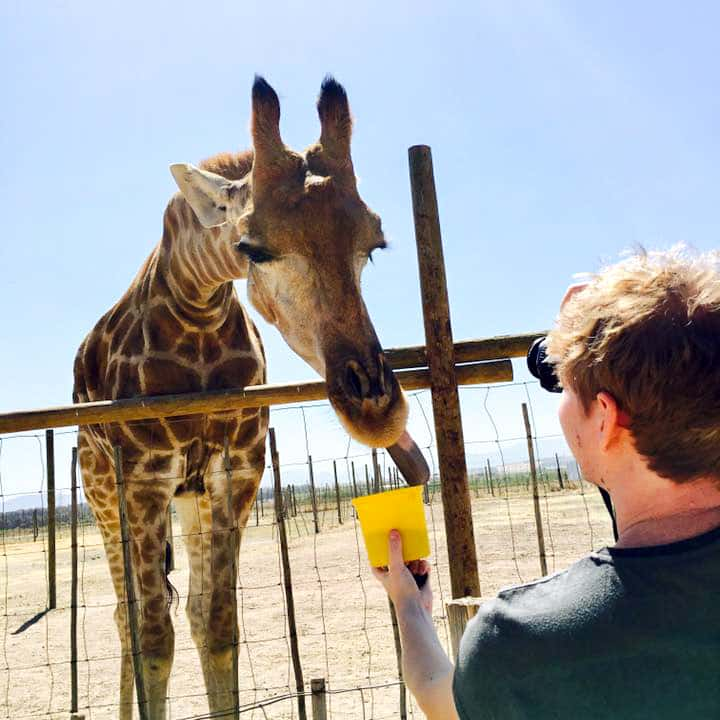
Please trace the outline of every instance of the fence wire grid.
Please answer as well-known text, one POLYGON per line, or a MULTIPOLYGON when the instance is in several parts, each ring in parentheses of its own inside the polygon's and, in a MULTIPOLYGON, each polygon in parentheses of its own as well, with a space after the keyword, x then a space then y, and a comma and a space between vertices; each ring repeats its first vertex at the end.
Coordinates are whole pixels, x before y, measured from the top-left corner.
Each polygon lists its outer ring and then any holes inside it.
MULTIPOLYGON (((375 458, 341 431, 327 402, 271 409, 271 426, 276 427, 304 690, 310 717, 311 679, 324 678, 329 718, 399 718, 403 691, 387 597, 370 574, 361 531, 350 501, 356 495, 403 485, 389 455, 379 450, 375 458)), ((460 388, 479 573, 483 597, 492 597, 500 588, 533 580, 541 575, 521 402, 530 409, 549 573, 563 568, 586 553, 612 541, 611 526, 599 496, 583 479, 564 445, 556 419, 534 416, 535 385, 524 383, 460 388)), ((49 610, 46 447, 44 432, 0 436, 0 718, 66 718, 70 710, 70 636, 71 558, 69 497, 70 448, 76 443, 76 430, 55 432, 57 528, 57 609, 49 610)), ((244 718, 298 718, 298 699, 291 650, 278 528, 273 501, 271 459, 268 451, 265 474, 242 537, 237 585, 239 680, 239 712, 244 718)), ((79 712, 89 719, 118 717, 121 650, 113 617, 116 602, 99 532, 80 492, 78 532, 78 638, 79 712)), ((174 662, 168 691, 169 719, 184 720, 226 716, 209 714, 200 664, 184 609, 188 599, 188 564, 184 546, 188 538, 172 513, 175 570, 169 576, 181 599, 171 610, 175 634, 174 662)), ((449 653, 449 631, 444 604, 450 599, 449 569, 429 390, 410 393, 410 428, 434 471, 424 501, 432 551, 433 621, 449 653)), ((408 694, 404 717, 424 717, 408 694)))

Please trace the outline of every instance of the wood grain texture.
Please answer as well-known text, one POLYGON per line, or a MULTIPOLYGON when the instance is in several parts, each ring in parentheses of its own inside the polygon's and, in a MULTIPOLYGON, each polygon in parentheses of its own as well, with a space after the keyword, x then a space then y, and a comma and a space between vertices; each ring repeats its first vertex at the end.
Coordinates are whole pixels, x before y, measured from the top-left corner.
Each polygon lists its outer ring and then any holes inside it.
MULTIPOLYGON (((0 433, 5 433, 80 425, 143 420, 152 418, 211 413, 246 408, 327 399, 326 384, 321 381, 271 385, 259 385, 243 388, 204 392, 140 397, 129 399, 104 401, 9 413, 0 415, 0 433)), ((494 362, 476 363, 460 366, 457 372, 457 381, 461 384, 476 384, 512 381, 512 367, 509 360, 499 360, 494 362)), ((395 373, 401 385, 407 391, 429 387, 429 371, 425 369, 415 369, 395 373)))
POLYGON ((451 580, 452 597, 479 596, 480 590, 464 444, 449 306, 437 201, 430 148, 426 146, 414 146, 409 149, 410 176, 427 354, 438 455, 451 580))

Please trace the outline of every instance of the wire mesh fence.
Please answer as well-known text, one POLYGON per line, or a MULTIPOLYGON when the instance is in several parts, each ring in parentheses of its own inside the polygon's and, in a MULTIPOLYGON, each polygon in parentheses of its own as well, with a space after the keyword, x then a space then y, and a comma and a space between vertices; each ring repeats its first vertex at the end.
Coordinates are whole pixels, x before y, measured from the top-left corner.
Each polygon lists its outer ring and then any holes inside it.
MULTIPOLYGON (((351 505, 352 497, 403 483, 390 458, 382 449, 374 455, 341 432, 327 403, 272 408, 271 423, 277 432, 299 650, 308 708, 313 697, 310 680, 322 677, 328 718, 400 718, 402 688, 387 596, 369 573, 360 527, 351 505)), ((472 512, 483 596, 491 596, 504 587, 540 577, 537 534, 520 403, 529 405, 538 473, 541 515, 549 573, 612 540, 611 526, 599 496, 583 480, 562 441, 557 421, 546 413, 535 414, 535 387, 522 383, 461 389, 472 512)), ((71 693, 70 617, 71 605, 70 458, 77 431, 55 432, 57 608, 49 612, 47 470, 44 432, 0 437, 0 718, 68 717, 71 693)), ((297 718, 298 702, 269 452, 265 474, 242 536, 237 582, 239 713, 247 718, 297 718)), ((101 536, 82 494, 79 499, 77 554, 78 710, 88 718, 117 717, 121 651, 113 615, 116 603, 101 536)), ((169 718, 210 718, 197 649, 184 608, 190 598, 187 546, 190 539, 175 513, 171 515, 175 566, 169 577, 180 598, 170 609, 175 633, 174 659, 168 692, 169 718)), ((410 428, 434 471, 425 497, 432 552, 433 620, 448 651, 450 640, 445 604, 450 598, 449 568, 428 390, 410 394, 410 428)), ((423 717, 408 696, 405 716, 423 717)))

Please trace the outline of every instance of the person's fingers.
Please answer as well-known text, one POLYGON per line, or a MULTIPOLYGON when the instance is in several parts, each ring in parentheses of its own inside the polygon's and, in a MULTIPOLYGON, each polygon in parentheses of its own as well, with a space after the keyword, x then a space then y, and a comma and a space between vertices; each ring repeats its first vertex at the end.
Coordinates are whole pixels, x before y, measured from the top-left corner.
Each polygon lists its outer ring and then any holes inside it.
POLYGON ((371 571, 374 577, 383 584, 387 577, 388 573, 387 569, 385 568, 371 567, 371 571))
POLYGON ((390 571, 398 571, 404 568, 402 549, 402 541, 400 533, 396 530, 391 530, 388 541, 389 560, 388 565, 390 571))
POLYGON ((430 573, 430 564, 426 560, 422 559, 418 561, 418 568, 415 574, 425 575, 430 573))
POLYGON ((422 560, 412 560, 407 565, 408 569, 414 574, 423 574, 420 570, 422 560))

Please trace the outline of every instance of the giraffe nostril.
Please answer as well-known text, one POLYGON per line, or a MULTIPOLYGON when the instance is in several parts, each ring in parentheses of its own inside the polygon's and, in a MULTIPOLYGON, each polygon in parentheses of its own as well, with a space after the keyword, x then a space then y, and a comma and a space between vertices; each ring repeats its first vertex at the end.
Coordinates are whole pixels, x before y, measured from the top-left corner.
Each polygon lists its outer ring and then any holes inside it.
POLYGON ((383 353, 382 352, 378 354, 378 365, 379 371, 378 375, 381 394, 385 396, 389 394, 389 390, 392 385, 392 370, 383 353))
POLYGON ((370 389, 367 375, 360 364, 353 360, 349 360, 346 365, 345 376, 345 382, 346 390, 352 399, 360 401, 367 397, 370 389))

